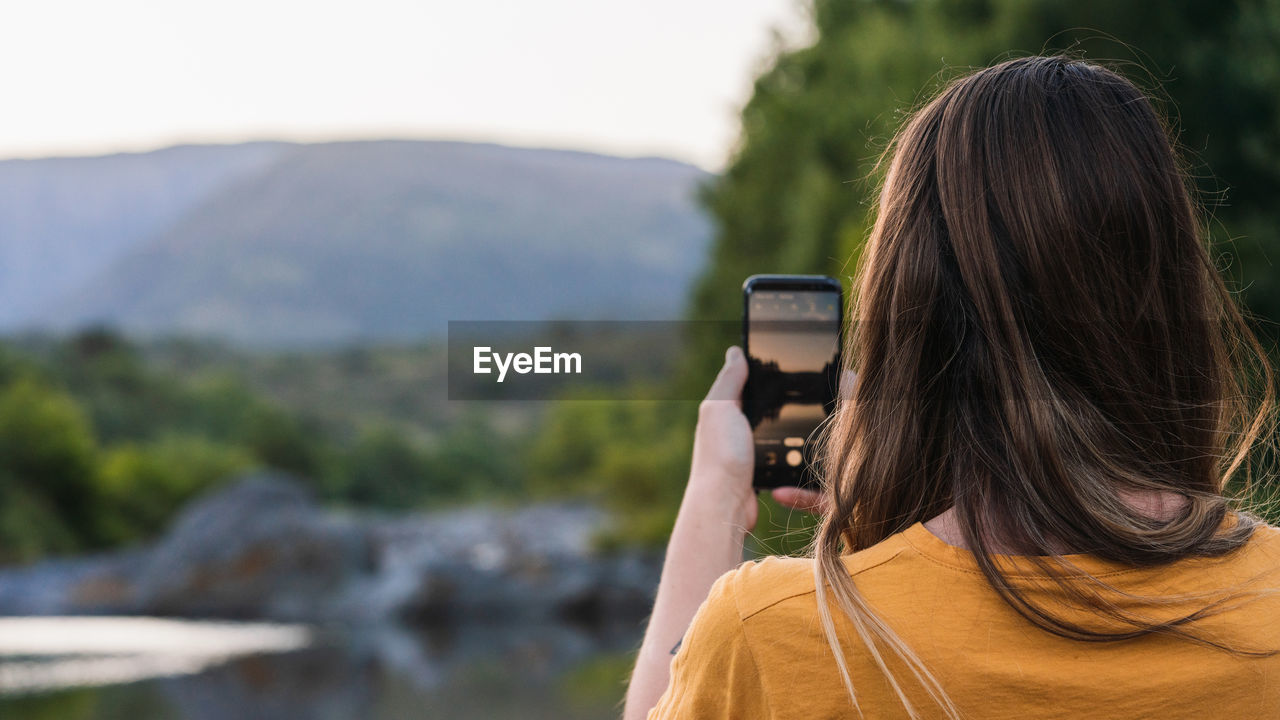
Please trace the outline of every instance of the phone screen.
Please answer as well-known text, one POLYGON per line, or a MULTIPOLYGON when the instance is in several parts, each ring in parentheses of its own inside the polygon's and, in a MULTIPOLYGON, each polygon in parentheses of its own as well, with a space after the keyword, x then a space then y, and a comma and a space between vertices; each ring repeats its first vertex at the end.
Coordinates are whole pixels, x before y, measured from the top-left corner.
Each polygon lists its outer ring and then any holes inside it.
POLYGON ((811 470, 814 432, 834 408, 839 374, 841 295, 838 290, 809 290, 766 287, 748 287, 746 294, 745 346, 750 371, 744 398, 744 411, 753 426, 755 450, 755 486, 811 485, 817 480, 811 470))

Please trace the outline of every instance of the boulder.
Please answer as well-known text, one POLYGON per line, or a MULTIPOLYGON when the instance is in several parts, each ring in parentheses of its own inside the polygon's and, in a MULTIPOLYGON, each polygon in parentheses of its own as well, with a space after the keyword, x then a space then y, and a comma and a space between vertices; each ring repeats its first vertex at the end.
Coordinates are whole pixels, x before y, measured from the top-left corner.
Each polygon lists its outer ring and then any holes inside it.
POLYGON ((334 596, 342 591, 352 579, 371 571, 371 557, 366 528, 354 521, 323 511, 302 484, 283 475, 254 475, 189 507, 179 515, 168 534, 154 547, 136 582, 139 609, 149 614, 304 620, 324 615, 334 596))

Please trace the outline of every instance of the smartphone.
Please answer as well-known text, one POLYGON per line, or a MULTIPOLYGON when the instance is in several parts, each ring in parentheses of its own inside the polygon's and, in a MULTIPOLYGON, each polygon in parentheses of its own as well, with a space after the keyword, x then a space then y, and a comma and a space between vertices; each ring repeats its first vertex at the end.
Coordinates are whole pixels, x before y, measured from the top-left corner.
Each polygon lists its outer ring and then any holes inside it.
POLYGON ((839 390, 843 309, 843 290, 839 279, 818 275, 752 275, 743 284, 744 311, 742 344, 750 371, 743 393, 743 408, 753 430, 755 453, 754 485, 759 489, 786 486, 814 487, 818 479, 813 467, 816 431, 834 409, 839 390))

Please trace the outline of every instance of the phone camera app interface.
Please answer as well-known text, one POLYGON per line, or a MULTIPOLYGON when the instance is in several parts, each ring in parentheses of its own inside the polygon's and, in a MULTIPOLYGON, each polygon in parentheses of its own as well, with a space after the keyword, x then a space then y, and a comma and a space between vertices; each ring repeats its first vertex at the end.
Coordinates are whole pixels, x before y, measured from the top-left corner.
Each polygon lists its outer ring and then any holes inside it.
POLYGON ((825 418, 835 397, 839 346, 840 296, 834 292, 763 290, 750 293, 747 328, 750 375, 747 414, 754 427, 757 468, 798 471, 810 458, 810 436, 825 418))

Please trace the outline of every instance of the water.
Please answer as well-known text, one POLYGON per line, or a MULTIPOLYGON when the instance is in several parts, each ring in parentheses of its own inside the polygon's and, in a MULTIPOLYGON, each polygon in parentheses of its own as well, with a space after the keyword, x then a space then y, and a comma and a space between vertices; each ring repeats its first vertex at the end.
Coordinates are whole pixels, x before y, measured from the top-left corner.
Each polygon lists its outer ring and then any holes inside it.
POLYGON ((358 629, 271 625, 94 619, 93 623, 0 618, 0 718, 79 720, 103 719, 156 720, 411 718, 565 718, 571 720, 616 718, 640 627, 585 628, 565 625, 474 625, 416 630, 385 625, 358 629))

